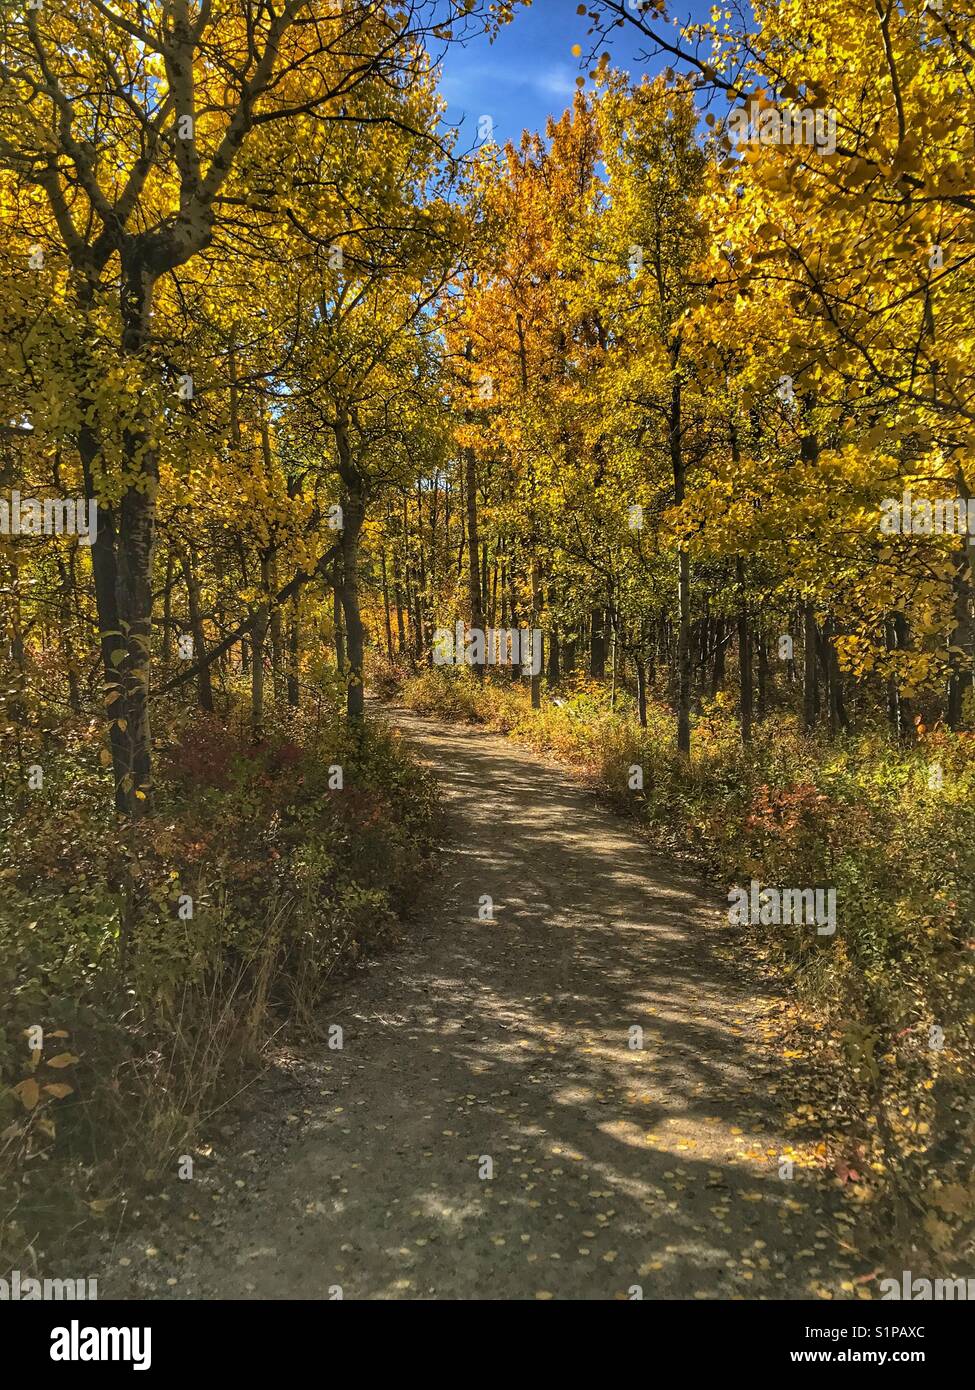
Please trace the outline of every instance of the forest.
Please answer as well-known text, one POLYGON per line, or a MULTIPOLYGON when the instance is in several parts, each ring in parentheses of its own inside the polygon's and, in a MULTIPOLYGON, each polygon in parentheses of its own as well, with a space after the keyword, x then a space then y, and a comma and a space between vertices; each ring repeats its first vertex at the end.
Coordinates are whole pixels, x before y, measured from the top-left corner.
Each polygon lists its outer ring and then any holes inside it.
MULTIPOLYGON (((47 1268, 86 1241, 107 1290, 119 1252, 198 1187, 177 1170, 217 1171, 255 1087, 272 1087, 283 1049, 345 1065, 352 1019, 339 1011, 453 906, 457 865, 469 875, 443 940, 476 932, 485 989, 516 945, 505 988, 516 1013, 563 991, 582 1011, 560 1043, 523 1022, 527 1048, 583 1059, 590 1030, 609 1030, 621 1067, 655 1021, 634 1006, 640 987, 672 988, 673 1046, 696 1048, 683 961, 630 941, 670 930, 628 896, 627 873, 660 908, 671 871, 711 902, 698 1015, 744 994, 775 1005, 701 1044, 695 1071, 672 1075, 673 1096, 700 1097, 699 1130, 680 1132, 701 1165, 766 1164, 754 1200, 776 1204, 754 1252, 733 1212, 699 1217, 747 1283, 725 1286, 659 1244, 629 1266, 626 1234, 606 1253, 575 1214, 565 1235, 610 1282, 545 1261, 482 1277, 478 1243, 518 1245, 485 1211, 469 1242, 463 1297, 879 1298, 885 1276, 970 1274, 975 1224, 975 590, 975 144, 975 10, 953 0, 764 0, 710 9, 639 0, 10 0, 0 11, 0 1069, 0 1267, 47 1268), (489 113, 461 127, 444 93, 444 73, 469 43, 490 52, 532 19, 556 34, 575 86, 539 128, 499 140, 489 113), (744 1159, 706 1157, 716 1133, 719 1056, 752 1053, 774 1112, 744 1159), (563 950, 549 901, 584 933, 563 950), (547 873, 507 904, 500 884, 547 873)), ((418 1296, 415 1289, 354 1267, 322 1282, 367 1296, 418 1296)), ((485 1006, 482 1057, 455 1078, 459 1095, 504 1062, 485 1006)), ((169 1280, 142 1273, 138 1297, 177 1296, 169 1280)), ((384 1043, 371 1039, 358 1078, 381 1071, 384 1043)), ((401 1007, 393 968, 375 1017, 401 1007)), ((425 1050, 405 1071, 441 1074, 425 1050)), ((440 996, 416 985, 415 1018, 440 996)), ((573 1111, 577 1148, 594 1126, 573 1111)))

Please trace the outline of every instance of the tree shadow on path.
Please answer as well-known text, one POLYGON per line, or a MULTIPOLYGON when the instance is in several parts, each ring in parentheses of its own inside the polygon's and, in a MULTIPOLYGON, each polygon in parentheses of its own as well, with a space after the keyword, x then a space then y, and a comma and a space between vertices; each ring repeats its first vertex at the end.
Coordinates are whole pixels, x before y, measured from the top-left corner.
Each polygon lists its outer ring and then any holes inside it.
POLYGON ((742 961, 715 948, 727 929, 723 902, 690 874, 665 863, 571 776, 506 740, 396 710, 391 718, 441 780, 449 827, 441 873, 407 947, 370 964, 337 999, 328 1020, 343 1027, 343 1047, 311 1061, 302 1134, 258 1185, 245 1184, 222 1228, 178 1255, 181 1295, 234 1297, 367 1298, 807 1298, 839 1291, 853 1257, 835 1243, 839 1191, 817 1167, 781 1164, 797 1140, 784 1124, 784 1064, 762 1046, 761 1022, 769 1004, 742 961))

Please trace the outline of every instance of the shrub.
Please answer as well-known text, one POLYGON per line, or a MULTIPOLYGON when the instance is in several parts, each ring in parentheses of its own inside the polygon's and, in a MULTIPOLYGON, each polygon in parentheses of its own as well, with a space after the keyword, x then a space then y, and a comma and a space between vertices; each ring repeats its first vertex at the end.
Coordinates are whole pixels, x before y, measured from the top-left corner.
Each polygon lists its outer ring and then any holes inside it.
POLYGON ((135 1175, 171 1169, 239 1068, 250 1066, 284 1023, 313 1021, 315 1006, 337 972, 393 938, 417 893, 434 843, 436 800, 432 779, 407 756, 397 736, 372 723, 355 733, 332 711, 318 722, 298 713, 279 717, 275 735, 257 746, 211 716, 186 716, 163 756, 155 812, 121 835, 109 805, 93 735, 83 732, 57 754, 46 752, 44 794, 6 804, 0 853, 0 986, 6 1003, 0 1040, 0 1253, 13 1264, 25 1246, 51 1251, 64 1231, 109 1210, 135 1175), (342 767, 342 789, 329 770, 342 767))

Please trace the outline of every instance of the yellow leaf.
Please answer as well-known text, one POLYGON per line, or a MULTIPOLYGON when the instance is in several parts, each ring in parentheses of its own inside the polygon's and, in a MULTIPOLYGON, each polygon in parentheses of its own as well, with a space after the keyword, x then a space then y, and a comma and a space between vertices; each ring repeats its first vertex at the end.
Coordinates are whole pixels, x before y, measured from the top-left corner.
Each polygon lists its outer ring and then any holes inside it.
POLYGON ((76 1055, 66 1052, 48 1059, 47 1066, 60 1069, 76 1063, 79 1059, 76 1055))
POLYGON ((40 1089, 36 1081, 32 1078, 27 1078, 12 1089, 26 1109, 31 1110, 36 1106, 40 1095, 40 1089))

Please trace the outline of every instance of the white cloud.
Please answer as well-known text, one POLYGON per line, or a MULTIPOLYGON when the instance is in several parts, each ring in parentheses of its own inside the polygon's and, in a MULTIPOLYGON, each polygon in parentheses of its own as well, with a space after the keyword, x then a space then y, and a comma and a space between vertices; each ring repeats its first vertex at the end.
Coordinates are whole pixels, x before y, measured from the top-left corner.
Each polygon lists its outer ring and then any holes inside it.
POLYGON ((531 90, 540 95, 566 97, 575 91, 574 75, 565 64, 556 64, 536 70, 526 67, 516 67, 479 63, 453 62, 451 71, 445 73, 440 84, 442 92, 448 101, 470 102, 476 100, 479 92, 497 89, 498 85, 531 90))

